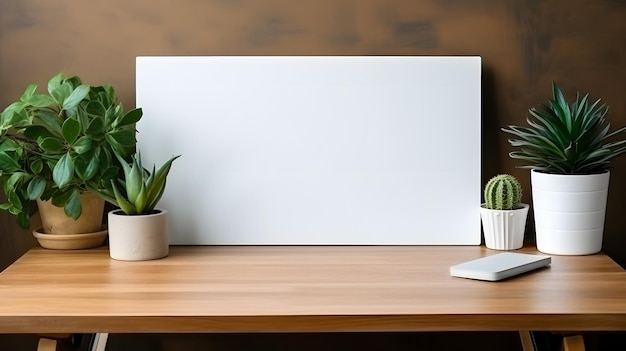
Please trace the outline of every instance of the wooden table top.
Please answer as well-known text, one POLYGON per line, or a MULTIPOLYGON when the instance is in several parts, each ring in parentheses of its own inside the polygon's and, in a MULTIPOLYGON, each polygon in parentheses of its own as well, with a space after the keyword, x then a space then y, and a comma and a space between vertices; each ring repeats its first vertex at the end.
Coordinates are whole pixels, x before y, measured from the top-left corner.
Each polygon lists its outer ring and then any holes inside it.
POLYGON ((450 277, 449 266, 499 252, 476 246, 196 246, 192 247, 172 247, 170 256, 160 260, 140 262, 123 262, 110 259, 107 248, 73 251, 31 250, 0 274, 0 333, 119 332, 299 332, 344 331, 542 330, 626 330, 626 272, 604 254, 585 256, 553 256, 551 267, 499 282, 487 282, 450 277))

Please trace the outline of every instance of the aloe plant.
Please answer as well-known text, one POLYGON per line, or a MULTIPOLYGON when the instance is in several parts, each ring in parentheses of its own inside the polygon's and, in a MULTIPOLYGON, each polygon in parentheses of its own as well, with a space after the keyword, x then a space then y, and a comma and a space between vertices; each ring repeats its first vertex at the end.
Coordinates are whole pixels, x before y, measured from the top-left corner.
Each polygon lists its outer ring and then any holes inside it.
POLYGON ((75 219, 83 213, 79 194, 85 191, 93 191, 110 186, 110 180, 118 176, 120 167, 114 153, 127 157, 136 151, 135 124, 142 116, 142 109, 134 109, 125 113, 121 104, 117 100, 114 88, 110 85, 92 86, 84 84, 78 76, 67 77, 59 74, 51 78, 47 85, 47 93, 38 93, 36 84, 29 84, 19 99, 5 108, 0 115, 0 177, 7 202, 0 205, 0 209, 6 210, 17 217, 18 223, 26 229, 29 225, 29 213, 31 202, 36 199, 51 200, 53 204, 64 209, 66 215, 75 219))
POLYGON ((538 109, 534 108, 529 109, 530 116, 527 120, 528 127, 512 126, 501 129, 517 138, 509 139, 509 143, 518 150, 509 153, 511 158, 522 160, 529 163, 522 168, 532 168, 539 171, 558 174, 592 174, 604 172, 608 167, 612 159, 626 152, 626 142, 622 135, 626 130, 626 126, 609 133, 610 125, 606 119, 609 107, 598 99, 590 103, 589 94, 582 96, 578 93, 573 103, 569 104, 560 88, 553 82, 553 97, 538 109))
POLYGON ((485 208, 496 210, 510 210, 519 208, 520 206, 522 195, 522 188, 520 183, 514 176, 507 174, 500 174, 490 179, 487 183, 484 190, 485 208))
POLYGON ((100 194, 105 200, 118 207, 127 215, 144 214, 152 213, 160 200, 164 192, 166 184, 166 179, 172 164, 180 155, 173 157, 166 162, 157 170, 155 165, 150 173, 143 167, 140 153, 132 155, 132 161, 129 165, 121 156, 116 153, 116 156, 122 165, 124 174, 124 179, 111 180, 112 190, 102 189, 100 194))

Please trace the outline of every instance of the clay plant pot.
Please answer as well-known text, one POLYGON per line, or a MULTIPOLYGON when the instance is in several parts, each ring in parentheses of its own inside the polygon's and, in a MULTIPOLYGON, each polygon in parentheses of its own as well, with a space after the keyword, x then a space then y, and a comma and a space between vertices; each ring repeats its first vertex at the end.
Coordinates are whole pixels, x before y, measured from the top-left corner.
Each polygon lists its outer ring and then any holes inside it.
POLYGON ((42 226, 34 230, 33 234, 42 247, 50 249, 83 249, 95 247, 102 245, 106 238, 107 234, 107 230, 103 227, 102 222, 104 207, 104 200, 95 194, 87 192, 81 194, 82 208, 81 216, 75 220, 65 214, 63 208, 54 206, 50 201, 37 200, 42 226))

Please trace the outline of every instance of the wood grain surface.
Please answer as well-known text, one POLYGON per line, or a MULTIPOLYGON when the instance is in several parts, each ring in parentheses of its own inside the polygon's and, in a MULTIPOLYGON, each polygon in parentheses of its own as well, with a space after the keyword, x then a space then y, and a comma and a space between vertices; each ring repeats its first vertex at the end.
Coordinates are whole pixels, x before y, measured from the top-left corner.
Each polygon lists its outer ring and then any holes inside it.
POLYGON ((51 251, 34 248, 0 274, 0 333, 46 332, 258 332, 512 330, 626 330, 626 272, 605 255, 554 257, 551 267, 501 282, 486 282, 450 277, 450 265, 497 253, 482 247, 355 246, 344 247, 326 246, 302 247, 298 246, 206 247, 173 247, 167 259, 142 262, 123 262, 110 259, 106 248, 78 251, 51 251))

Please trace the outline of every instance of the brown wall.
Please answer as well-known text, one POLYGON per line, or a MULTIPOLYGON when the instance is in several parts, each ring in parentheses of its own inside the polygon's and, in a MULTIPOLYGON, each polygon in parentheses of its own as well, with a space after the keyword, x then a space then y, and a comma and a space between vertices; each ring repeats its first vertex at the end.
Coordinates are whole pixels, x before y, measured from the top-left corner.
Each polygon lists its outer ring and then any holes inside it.
MULTIPOLYGON (((0 106, 4 107, 19 96, 28 83, 37 82, 44 87, 46 80, 59 71, 79 75, 89 84, 110 83, 116 87, 126 108, 134 106, 134 58, 138 55, 481 55, 484 64, 483 94, 483 179, 503 171, 519 177, 526 190, 526 202, 530 201, 529 171, 514 168, 516 164, 506 155, 510 149, 499 127, 524 123, 527 109, 546 100, 550 93, 551 81, 555 80, 570 94, 578 90, 603 98, 612 108, 613 126, 626 125, 626 70, 623 66, 626 61, 626 2, 618 0, 413 0, 143 0, 119 0, 97 1, 73 0, 1 0, 0 5, 0 106)), ((626 264, 626 248, 621 219, 626 207, 626 157, 614 162, 606 225, 605 250, 622 264, 626 264)), ((28 234, 17 230, 10 215, 0 213, 0 269, 31 244, 28 234)))

